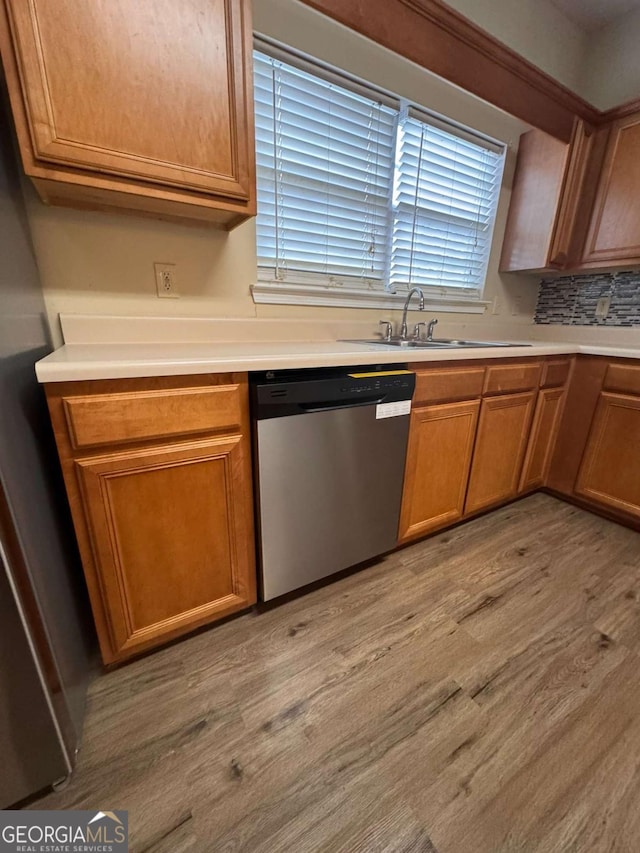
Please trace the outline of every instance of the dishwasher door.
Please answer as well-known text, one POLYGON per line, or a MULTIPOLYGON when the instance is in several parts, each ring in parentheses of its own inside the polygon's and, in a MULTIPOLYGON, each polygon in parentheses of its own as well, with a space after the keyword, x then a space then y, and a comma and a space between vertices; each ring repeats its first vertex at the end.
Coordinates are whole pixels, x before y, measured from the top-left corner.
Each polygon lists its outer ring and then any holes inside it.
POLYGON ((266 601, 392 549, 396 546, 410 415, 376 418, 376 404, 351 406, 257 421, 258 493, 261 548, 262 599, 266 601))

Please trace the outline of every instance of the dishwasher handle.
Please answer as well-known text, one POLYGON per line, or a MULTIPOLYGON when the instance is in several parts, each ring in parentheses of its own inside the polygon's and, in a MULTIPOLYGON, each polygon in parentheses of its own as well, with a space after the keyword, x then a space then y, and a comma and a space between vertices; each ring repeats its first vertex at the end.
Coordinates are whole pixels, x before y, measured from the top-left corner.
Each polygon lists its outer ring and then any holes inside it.
POLYGON ((363 399, 356 402, 351 400, 343 401, 335 401, 324 403, 300 403, 299 406, 302 412, 310 414, 328 411, 361 407, 379 404, 383 402, 386 395, 363 399))

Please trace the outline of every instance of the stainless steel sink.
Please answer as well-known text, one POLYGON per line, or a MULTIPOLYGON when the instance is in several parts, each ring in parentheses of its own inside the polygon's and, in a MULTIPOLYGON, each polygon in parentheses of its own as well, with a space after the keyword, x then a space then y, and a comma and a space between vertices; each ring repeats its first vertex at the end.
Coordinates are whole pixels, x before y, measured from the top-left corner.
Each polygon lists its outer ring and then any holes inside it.
POLYGON ((431 342, 427 341, 419 343, 442 345, 450 347, 524 347, 531 346, 531 344, 523 343, 498 342, 490 341, 473 341, 454 339, 434 339, 431 342))
POLYGON ((430 341, 422 340, 403 340, 399 339, 385 340, 378 338, 370 340, 347 340, 343 342, 386 347, 414 348, 419 349, 476 348, 507 347, 522 347, 531 346, 531 344, 519 344, 500 342, 474 341, 451 339, 434 339, 430 341))
POLYGON ((452 346, 447 342, 434 342, 411 340, 394 339, 389 341, 378 339, 368 340, 347 340, 342 342, 370 345, 374 345, 388 347, 415 348, 446 348, 452 346))

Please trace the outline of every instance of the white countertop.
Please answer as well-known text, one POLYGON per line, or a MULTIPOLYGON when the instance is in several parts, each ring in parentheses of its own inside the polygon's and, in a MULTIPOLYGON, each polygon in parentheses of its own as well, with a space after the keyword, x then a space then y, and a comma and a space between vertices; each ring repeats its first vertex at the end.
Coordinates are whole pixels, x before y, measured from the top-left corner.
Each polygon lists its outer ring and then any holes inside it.
POLYGON ((561 354, 585 353, 615 357, 640 358, 640 349, 564 344, 537 344, 512 348, 490 347, 455 349, 419 349, 395 348, 353 343, 313 341, 309 342, 259 342, 107 344, 67 344, 38 362, 35 369, 40 383, 81 380, 183 375, 218 372, 246 371, 351 365, 415 362, 436 362, 486 358, 511 358, 561 354))
MULTIPOLYGON (((41 383, 68 381, 182 375, 203 373, 415 362, 438 362, 488 358, 511 358, 578 353, 640 359, 640 347, 591 345, 549 342, 527 342, 527 346, 447 349, 414 349, 332 340, 286 340, 296 333, 311 336, 316 327, 273 321, 233 321, 177 319, 94 317, 68 315, 61 318, 66 344, 36 364, 36 374, 41 383)), ((360 338, 370 334, 370 326, 361 324, 320 329, 321 334, 360 338)))

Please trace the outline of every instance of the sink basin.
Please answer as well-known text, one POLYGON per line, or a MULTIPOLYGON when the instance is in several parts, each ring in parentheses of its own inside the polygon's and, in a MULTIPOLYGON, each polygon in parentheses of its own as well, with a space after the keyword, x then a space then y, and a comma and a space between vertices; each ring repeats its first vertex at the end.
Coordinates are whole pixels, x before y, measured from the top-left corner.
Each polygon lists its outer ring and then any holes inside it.
POLYGON ((376 345, 388 347, 415 348, 420 348, 431 347, 438 348, 449 347, 452 345, 447 342, 432 342, 412 340, 401 340, 397 339, 388 341, 378 339, 368 340, 349 340, 343 342, 371 345, 376 345))
POLYGON ((405 340, 401 340, 397 339, 389 341, 378 339, 368 340, 346 340, 341 342, 388 347, 413 348, 451 348, 452 344, 448 342, 405 340))
POLYGON ((448 346, 451 347, 522 347, 531 346, 531 344, 521 343, 498 342, 488 341, 473 341, 453 339, 433 339, 433 342, 423 342, 427 344, 430 343, 448 346))
POLYGON ((472 341, 453 339, 434 339, 430 341, 422 340, 405 340, 395 339, 388 341, 377 338, 370 340, 348 340, 343 342, 388 347, 413 348, 420 349, 433 349, 491 347, 511 347, 532 346, 529 344, 517 344, 501 342, 472 341))

